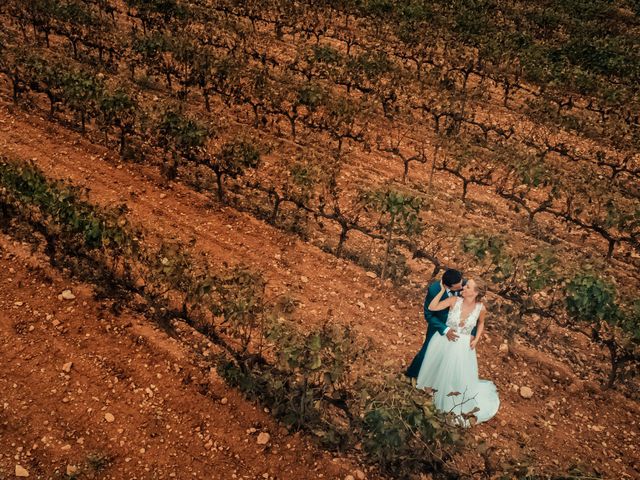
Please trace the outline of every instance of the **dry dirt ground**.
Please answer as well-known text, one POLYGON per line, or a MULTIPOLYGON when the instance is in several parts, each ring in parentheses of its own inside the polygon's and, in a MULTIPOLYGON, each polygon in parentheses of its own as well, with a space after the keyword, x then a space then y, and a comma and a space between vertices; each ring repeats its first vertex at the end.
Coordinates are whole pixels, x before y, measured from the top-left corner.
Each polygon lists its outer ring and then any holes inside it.
POLYGON ((3 235, 0 240, 0 346, 2 353, 0 386, 0 479, 15 478, 16 464, 25 469, 31 478, 76 478, 153 479, 310 478, 343 478, 361 468, 344 459, 336 459, 312 446, 305 439, 281 429, 261 408, 246 401, 207 368, 207 362, 193 353, 208 349, 207 341, 186 327, 178 328, 178 338, 172 338, 139 315, 128 312, 115 316, 102 304, 93 300, 92 287, 76 283, 46 265, 46 259, 31 253, 29 247, 18 243, 3 235), (76 299, 60 299, 59 294, 69 288, 76 299))
MULTIPOLYGON (((422 289, 399 291, 368 277, 363 269, 325 253, 244 213, 212 204, 210 196, 193 191, 178 182, 167 186, 155 168, 120 163, 113 153, 60 126, 2 103, 0 107, 0 152, 32 160, 51 178, 68 179, 75 184, 90 187, 90 201, 109 206, 125 201, 131 210, 130 219, 160 238, 187 241, 195 237, 197 250, 207 253, 210 262, 243 263, 266 276, 270 297, 287 292, 302 302, 294 316, 303 327, 330 317, 353 326, 360 334, 374 342, 372 369, 387 372, 401 371, 421 345, 425 326, 421 314, 422 289)), ((510 352, 501 351, 502 336, 488 321, 488 338, 479 348, 480 375, 496 382, 502 402, 498 415, 488 423, 474 428, 469 437, 490 442, 492 462, 497 465, 514 458, 550 472, 577 465, 595 470, 606 478, 640 478, 638 405, 614 391, 602 391, 590 380, 577 380, 570 365, 565 365, 536 351, 515 345, 510 352), (532 388, 533 397, 525 400, 518 391, 523 385, 532 388)), ((108 431, 108 444, 120 453, 117 468, 141 464, 135 474, 145 478, 146 454, 139 453, 151 440, 129 438, 121 448, 117 429, 136 424, 136 433, 143 423, 156 429, 155 442, 171 442, 177 461, 168 455, 154 456, 157 465, 166 465, 167 476, 174 461, 198 474, 214 466, 221 471, 250 469, 256 477, 266 472, 282 475, 287 468, 298 468, 302 478, 310 478, 301 463, 312 457, 302 442, 290 443, 303 460, 296 460, 291 450, 281 446, 269 461, 265 461, 253 437, 244 433, 252 424, 238 421, 238 410, 200 399, 174 409, 187 415, 210 416, 212 425, 224 418, 239 435, 229 446, 233 455, 210 457, 193 428, 174 434, 188 424, 190 416, 173 420, 174 432, 168 433, 169 414, 156 418, 151 414, 128 409, 112 412, 117 420, 108 425, 99 418, 112 407, 101 399, 109 395, 116 406, 126 390, 140 402, 145 394, 123 387, 130 382, 116 382, 105 372, 101 382, 84 382, 76 372, 78 385, 65 388, 60 366, 71 359, 62 357, 28 382, 17 382, 19 357, 26 354, 34 364, 45 361, 37 352, 56 351, 40 342, 12 350, 24 340, 14 332, 4 341, 2 369, 3 378, 12 377, 5 385, 40 392, 23 411, 15 406, 9 424, 24 416, 22 435, 41 439, 54 421, 40 427, 39 411, 52 409, 48 394, 55 389, 53 404, 64 411, 70 403, 61 403, 65 395, 76 396, 75 390, 90 391, 83 399, 99 398, 86 418, 108 431), (117 425, 119 418, 126 418, 126 424, 117 425)), ((166 355, 153 343, 141 345, 113 334, 113 329, 98 342, 85 341, 87 355, 100 355, 108 362, 117 362, 128 373, 132 365, 122 360, 122 351, 135 363, 147 362, 143 356, 166 355), (139 362, 136 349, 146 349, 139 362)), ((158 368, 165 388, 177 393, 164 401, 180 404, 197 393, 193 386, 182 385, 184 376, 165 366, 158 368)), ((480 467, 480 457, 471 449, 454 462, 461 470, 472 471, 480 467)), ((162 390, 152 368, 137 372, 148 380, 133 380, 142 391, 152 383, 162 390)), ((328 477, 343 475, 337 464, 319 460, 319 469, 328 477)), ((13 467, 15 454, 22 459, 18 442, 2 459, 3 468, 13 467)), ((602 353, 584 344, 584 362, 601 362, 602 353)), ((40 469, 63 464, 61 457, 46 457, 40 469)), ((88 329, 80 311, 69 312, 70 320, 88 329)), ((24 334, 26 339, 50 325, 34 319, 36 331, 24 334)), ((268 416, 245 408, 265 425, 269 423, 268 416)), ((86 442, 102 437, 94 431, 94 435, 81 434, 86 442)), ((6 312, 15 312, 16 290, 6 312)), ((12 326, 3 321, 3 332, 11 332, 12 326)), ((561 338, 570 333, 561 330, 553 333, 561 338)), ((80 432, 90 427, 79 425, 71 428, 80 432)), ((68 421, 82 424, 75 413, 68 421)), ((225 393, 228 398, 240 401, 232 392, 225 393)), ((213 435, 204 424, 200 431, 213 435)), ((28 402, 28 394, 16 400, 28 402)), ((165 395, 155 394, 147 402, 165 395)), ((66 430, 58 428, 58 438, 66 430)), ((45 307, 32 307, 46 313, 45 307)), ((72 451, 78 448, 74 437, 72 451)))

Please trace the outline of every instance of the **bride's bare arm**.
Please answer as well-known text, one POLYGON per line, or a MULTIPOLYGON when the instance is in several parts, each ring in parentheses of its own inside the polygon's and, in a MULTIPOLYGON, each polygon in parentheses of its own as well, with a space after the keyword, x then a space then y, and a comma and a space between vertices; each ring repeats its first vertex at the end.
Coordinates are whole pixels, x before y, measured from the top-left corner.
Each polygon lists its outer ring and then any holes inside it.
POLYGON ((440 291, 432 300, 429 304, 428 309, 431 311, 439 311, 444 309, 449 308, 453 305, 457 298, 453 296, 448 298, 444 300, 440 300, 445 291, 444 287, 441 282, 441 287, 440 291))
POLYGON ((483 333, 484 327, 484 322, 486 315, 486 309, 483 303, 479 316, 476 327, 477 327, 476 336, 471 338, 470 347, 471 349, 475 349, 483 333))

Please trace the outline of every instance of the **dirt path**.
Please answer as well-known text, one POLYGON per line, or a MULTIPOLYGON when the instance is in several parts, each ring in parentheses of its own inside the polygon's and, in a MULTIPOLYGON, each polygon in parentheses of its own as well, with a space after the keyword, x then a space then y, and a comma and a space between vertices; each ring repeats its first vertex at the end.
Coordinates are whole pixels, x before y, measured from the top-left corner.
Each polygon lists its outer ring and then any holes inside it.
MULTIPOLYGON (((134 222, 165 239, 175 238, 184 242, 196 238, 196 249, 207 254, 210 262, 243 263, 263 273, 269 282, 269 294, 273 297, 286 292, 302 302, 293 316, 304 326, 332 317, 351 326, 374 343, 371 371, 400 372, 421 344, 424 326, 421 316, 421 286, 405 295, 394 289, 383 288, 361 268, 327 254, 248 215, 229 208, 211 208, 210 196, 195 192, 180 184, 164 188, 157 172, 153 168, 120 163, 104 149, 90 144, 80 136, 34 115, 10 111, 11 107, 0 105, 0 151, 32 160, 51 177, 69 179, 75 184, 89 187, 91 201, 111 205, 127 201, 134 222)), ((613 392, 600 393, 581 384, 560 381, 535 363, 520 356, 500 353, 501 335, 488 325, 489 338, 479 349, 481 375, 496 382, 503 402, 498 416, 487 424, 475 428, 471 435, 479 440, 486 439, 494 448, 495 461, 502 462, 512 459, 539 464, 546 470, 567 469, 576 464, 597 469, 607 478, 640 478, 640 453, 637 448, 639 429, 636 406, 613 392), (527 385, 535 392, 532 399, 523 399, 516 389, 527 385)), ((457 464, 472 471, 478 468, 479 457, 471 451, 457 460, 457 464)), ((600 354, 587 348, 588 361, 601 362, 600 354)), ((243 461, 253 464, 255 453, 241 452, 243 461)), ((136 351, 129 346, 121 350, 130 354, 136 351)), ((199 455, 193 455, 194 465, 201 461, 199 455)), ((108 346, 96 345, 97 351, 108 346)))

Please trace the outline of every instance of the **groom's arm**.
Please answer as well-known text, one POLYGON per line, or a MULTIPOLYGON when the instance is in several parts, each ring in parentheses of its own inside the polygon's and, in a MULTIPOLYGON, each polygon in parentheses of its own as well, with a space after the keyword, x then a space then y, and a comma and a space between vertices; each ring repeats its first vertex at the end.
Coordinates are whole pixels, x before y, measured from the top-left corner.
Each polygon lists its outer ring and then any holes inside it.
POLYGON ((424 316, 429 328, 434 328, 442 335, 446 335, 450 328, 446 324, 446 322, 442 321, 433 311, 429 310, 428 306, 433 298, 434 298, 440 290, 440 286, 439 283, 434 283, 429 287, 427 295, 425 299, 424 308, 424 316))

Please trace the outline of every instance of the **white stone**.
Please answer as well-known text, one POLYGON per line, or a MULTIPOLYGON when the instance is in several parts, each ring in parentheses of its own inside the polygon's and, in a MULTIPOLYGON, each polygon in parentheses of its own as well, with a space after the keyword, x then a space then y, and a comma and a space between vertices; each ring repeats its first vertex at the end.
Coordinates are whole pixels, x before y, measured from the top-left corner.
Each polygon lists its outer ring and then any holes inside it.
POLYGON ((529 387, 525 386, 522 386, 520 389, 520 394, 522 398, 528 399, 532 398, 534 394, 533 390, 529 387))
POLYGON ((262 432, 258 435, 257 440, 257 444, 260 445, 266 445, 270 440, 270 434, 266 432, 262 432))
POLYGON ((29 473, 28 472, 25 468, 18 464, 15 467, 15 476, 18 477, 29 477, 29 473))
POLYGON ((72 300, 76 298, 74 294, 70 291, 72 290, 64 290, 61 294, 62 299, 67 300, 72 300))

